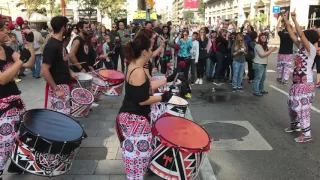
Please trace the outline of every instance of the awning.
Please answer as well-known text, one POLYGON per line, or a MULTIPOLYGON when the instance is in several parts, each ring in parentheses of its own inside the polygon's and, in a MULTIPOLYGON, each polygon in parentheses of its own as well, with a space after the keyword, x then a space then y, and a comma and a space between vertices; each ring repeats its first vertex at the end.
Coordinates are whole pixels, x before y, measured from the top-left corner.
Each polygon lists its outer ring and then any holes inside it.
POLYGON ((34 12, 30 15, 29 22, 46 22, 51 21, 49 20, 51 19, 46 16, 42 14, 35 12, 34 12))

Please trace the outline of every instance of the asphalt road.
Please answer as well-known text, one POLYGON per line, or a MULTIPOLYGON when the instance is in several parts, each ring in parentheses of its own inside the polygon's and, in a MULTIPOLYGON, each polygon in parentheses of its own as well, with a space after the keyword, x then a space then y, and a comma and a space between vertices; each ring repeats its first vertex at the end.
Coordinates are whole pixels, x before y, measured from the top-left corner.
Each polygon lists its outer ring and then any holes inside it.
POLYGON ((212 167, 216 175, 218 180, 320 180, 320 113, 315 110, 320 109, 320 89, 316 89, 316 97, 313 105, 314 109, 311 113, 311 125, 314 142, 302 144, 296 143, 292 139, 300 135, 297 133, 285 133, 283 129, 290 125, 287 107, 287 95, 283 94, 290 88, 291 82, 286 85, 279 84, 276 80, 277 76, 276 72, 276 60, 277 54, 272 54, 269 59, 267 78, 265 84, 265 89, 270 93, 262 97, 256 97, 252 95, 252 85, 248 84, 246 79, 244 82, 244 92, 240 93, 233 93, 230 85, 226 84, 218 88, 211 83, 202 85, 194 85, 192 95, 194 96, 190 100, 190 108, 195 121, 202 125, 214 139, 212 143, 212 149, 208 154, 212 167), (216 92, 211 92, 211 87, 216 87, 216 92))

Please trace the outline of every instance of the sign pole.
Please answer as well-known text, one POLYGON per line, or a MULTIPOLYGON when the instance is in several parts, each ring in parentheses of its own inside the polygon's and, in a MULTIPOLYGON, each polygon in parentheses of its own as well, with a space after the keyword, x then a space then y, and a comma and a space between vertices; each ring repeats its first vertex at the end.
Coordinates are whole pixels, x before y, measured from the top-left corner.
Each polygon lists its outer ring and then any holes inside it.
POLYGON ((147 4, 146 9, 146 20, 149 21, 150 21, 150 6, 151 5, 147 4))

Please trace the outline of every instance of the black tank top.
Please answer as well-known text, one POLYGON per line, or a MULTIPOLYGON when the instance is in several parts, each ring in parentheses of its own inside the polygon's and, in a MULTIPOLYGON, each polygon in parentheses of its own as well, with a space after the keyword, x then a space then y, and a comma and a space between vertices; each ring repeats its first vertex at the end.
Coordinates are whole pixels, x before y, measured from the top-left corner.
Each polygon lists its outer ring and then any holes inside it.
POLYGON ((142 85, 138 86, 134 86, 129 83, 130 77, 133 71, 139 68, 138 66, 137 68, 133 69, 130 74, 128 78, 125 82, 125 96, 121 107, 119 112, 127 112, 132 114, 141 115, 142 115, 148 118, 151 111, 150 106, 150 105, 141 106, 139 103, 145 101, 149 99, 150 95, 152 95, 152 91, 150 87, 150 82, 146 74, 145 73, 146 79, 146 80, 142 85))
MULTIPOLYGON (((90 59, 89 52, 89 48, 85 41, 79 36, 78 36, 76 37, 75 37, 73 41, 78 40, 79 40, 80 43, 78 49, 76 53, 76 56, 79 63, 83 62, 87 62, 85 63, 80 65, 87 71, 89 71, 89 66, 90 62, 89 64, 90 59)), ((73 70, 76 72, 77 72, 81 71, 79 69, 75 67, 73 70)))
MULTIPOLYGON (((21 93, 18 88, 15 82, 12 79, 12 81, 4 85, 0 85, 0 99, 8 97, 12 95, 17 95, 21 94, 21 93)), ((0 60, 0 71, 3 72, 7 70, 9 68, 14 64, 14 59, 13 61, 12 54, 15 52, 9 47, 4 45, 2 46, 5 52, 6 58, 6 60, 0 60)))

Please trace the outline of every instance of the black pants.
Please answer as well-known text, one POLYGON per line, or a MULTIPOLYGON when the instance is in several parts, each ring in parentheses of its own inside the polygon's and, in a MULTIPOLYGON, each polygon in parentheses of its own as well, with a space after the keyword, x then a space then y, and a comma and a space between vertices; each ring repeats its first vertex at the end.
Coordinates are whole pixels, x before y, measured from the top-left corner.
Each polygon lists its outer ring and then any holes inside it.
POLYGON ((254 80, 254 74, 253 65, 253 61, 249 59, 246 59, 246 60, 248 64, 248 76, 249 80, 254 80))
POLYGON ((169 61, 164 60, 160 60, 161 69, 161 73, 164 74, 166 74, 167 70, 167 64, 169 61))
POLYGON ((114 70, 117 70, 118 68, 118 63, 119 57, 121 50, 121 48, 116 48, 114 54, 112 56, 112 60, 114 64, 114 70))
POLYGON ((233 68, 232 63, 233 65, 233 59, 231 55, 231 53, 228 53, 226 57, 225 64, 224 62, 224 67, 225 73, 223 73, 223 75, 227 75, 225 76, 229 78, 230 76, 232 80, 233 75, 233 68), (231 73, 231 76, 230 75, 231 73))
POLYGON ((184 76, 186 79, 187 80, 188 80, 188 76, 191 63, 191 58, 187 57, 180 57, 178 56, 177 60, 179 64, 180 61, 184 61, 186 64, 184 71, 183 69, 184 75, 184 76))
POLYGON ((224 61, 226 61, 226 54, 224 54, 220 52, 216 52, 217 65, 215 73, 216 82, 220 82, 220 76, 223 76, 222 72, 223 72, 224 61))
POLYGON ((207 58, 203 59, 199 59, 197 65, 197 78, 203 78, 204 73, 205 71, 205 67, 207 58))

